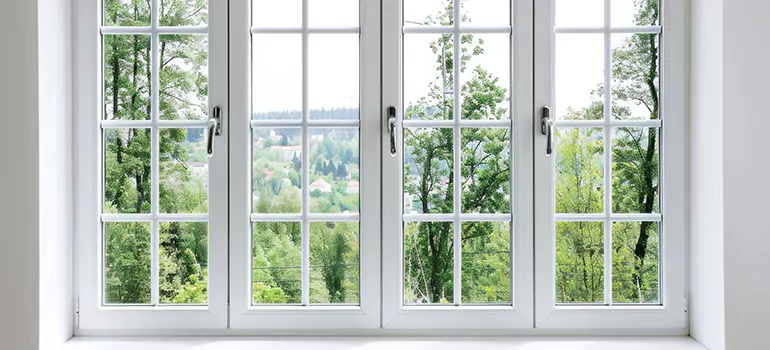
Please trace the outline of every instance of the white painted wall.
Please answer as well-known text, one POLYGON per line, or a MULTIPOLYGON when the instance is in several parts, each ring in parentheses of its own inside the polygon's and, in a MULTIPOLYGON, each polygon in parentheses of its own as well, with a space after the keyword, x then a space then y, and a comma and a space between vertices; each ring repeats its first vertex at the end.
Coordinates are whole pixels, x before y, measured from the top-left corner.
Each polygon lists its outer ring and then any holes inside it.
POLYGON ((770 1, 764 0, 725 0, 724 13, 724 121, 723 125, 724 151, 724 264, 726 347, 730 350, 769 348, 767 336, 770 325, 770 223, 768 217, 770 190, 770 158, 768 134, 770 130, 770 112, 766 106, 770 96, 770 41, 768 35, 767 24, 770 19, 770 1))
POLYGON ((40 122, 39 135, 41 143, 40 162, 40 238, 40 349, 53 349, 72 337, 74 301, 73 294, 73 218, 72 119, 71 0, 38 0, 39 90, 39 118, 40 122))
POLYGON ((38 297, 39 275, 39 255, 38 136, 38 118, 37 1, 3 0, 0 4, 0 45, 3 49, 0 55, 0 147, 2 158, 0 169, 0 299, 3 305, 0 315, 0 337, 4 349, 32 350, 38 348, 39 330, 38 297))
POLYGON ((725 350, 725 345, 723 255, 724 232, 723 227, 723 140, 722 132, 723 118, 723 25, 722 20, 723 0, 691 0, 690 93, 690 287, 689 309, 691 336, 712 350, 725 350))

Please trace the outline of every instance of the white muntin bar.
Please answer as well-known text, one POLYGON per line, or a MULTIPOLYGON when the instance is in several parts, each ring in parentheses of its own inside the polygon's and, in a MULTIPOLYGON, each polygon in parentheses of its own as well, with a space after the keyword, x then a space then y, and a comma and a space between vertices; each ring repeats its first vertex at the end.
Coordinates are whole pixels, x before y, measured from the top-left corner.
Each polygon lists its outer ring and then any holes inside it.
MULTIPOLYGON (((159 80, 160 73, 159 40, 159 36, 156 31, 159 25, 159 0, 152 0, 151 5, 151 28, 153 33, 151 37, 151 121, 153 125, 152 129, 151 150, 151 212, 153 216, 159 214, 159 161, 160 153, 159 149, 160 137, 157 125, 159 118, 159 80)), ((159 224, 157 220, 153 220, 151 226, 151 249, 152 253, 151 268, 151 305, 159 305, 159 224)))
POLYGON ((450 34, 454 33, 467 34, 512 34, 512 26, 464 26, 457 28, 457 26, 415 26, 413 27, 403 27, 403 34, 450 34))
POLYGON ((108 129, 109 128, 149 128, 157 125, 160 128, 205 128, 208 123, 204 120, 159 120, 155 121, 149 120, 104 120, 100 122, 102 128, 108 129))
POLYGON ((643 120, 626 120, 612 119, 608 122, 605 120, 556 120, 553 126, 562 128, 569 127, 604 127, 608 125, 612 127, 661 127, 663 122, 659 119, 643 120))
POLYGON ((453 86, 454 110, 453 116, 454 124, 454 138, 453 136, 454 156, 453 164, 454 172, 454 196, 453 200, 454 222, 454 238, 453 242, 454 258, 454 294, 453 299, 455 305, 461 305, 462 285, 462 242, 461 238, 462 234, 462 228, 460 218, 460 214, 462 210, 461 195, 461 127, 460 122, 462 118, 462 104, 460 76, 461 70, 461 38, 460 23, 462 19, 461 12, 461 4, 462 0, 454 0, 453 40, 454 42, 453 86))
POLYGON ((403 121, 403 126, 413 128, 449 128, 454 127, 459 124, 460 127, 485 127, 504 128, 508 128, 512 126, 511 120, 507 119, 501 120, 428 120, 407 120, 403 121))
MULTIPOLYGON (((508 213, 502 214, 477 214, 470 213, 466 214, 460 214, 459 217, 460 222, 508 222, 512 221, 512 215, 508 213)), ((414 214, 404 214, 402 219, 406 222, 453 222, 457 215, 453 214, 423 214, 418 213, 414 214)))
POLYGON ((604 302, 611 305, 613 301, 612 288, 612 261, 612 221, 609 219, 612 211, 612 138, 613 129, 611 128, 612 112, 612 96, 611 92, 612 76, 612 36, 610 31, 611 23, 611 4, 612 0, 604 0, 605 4, 604 21, 604 119, 605 125, 603 130, 604 134, 604 211, 606 219, 604 223, 604 302))
POLYGON ((159 214, 155 215, 151 214, 101 214, 101 222, 127 222, 148 221, 152 221, 154 220, 162 222, 204 222, 208 221, 208 214, 159 214))
POLYGON ((302 194, 302 244, 301 291, 302 297, 301 304, 305 306, 309 305, 309 290, 310 238, 308 217, 309 211, 309 142, 310 139, 308 126, 309 116, 309 88, 308 84, 309 80, 309 64, 308 60, 309 56, 308 14, 308 0, 302 0, 302 111, 302 153, 301 157, 302 167, 302 186, 301 190, 302 194))
POLYGON ((185 26, 163 27, 154 25, 149 27, 117 27, 107 26, 101 27, 101 34, 137 35, 164 34, 208 34, 208 26, 185 26))
POLYGON ((554 32, 558 34, 600 34, 604 33, 617 34, 658 34, 662 32, 662 26, 632 26, 618 27, 600 26, 598 27, 555 27, 554 32))
POLYGON ((296 28, 285 28, 263 27, 252 27, 250 30, 251 34, 301 34, 305 33, 312 34, 356 34, 360 32, 360 28, 356 26, 354 27, 331 27, 309 28, 304 27, 296 28))
POLYGON ((360 126, 360 122, 358 119, 344 120, 309 120, 305 121, 301 120, 253 120, 249 122, 253 128, 276 127, 289 127, 293 126, 300 127, 304 125, 321 128, 325 127, 329 128, 340 127, 347 127, 352 128, 360 126))
MULTIPOLYGON (((660 214, 650 213, 652 214, 609 214, 609 221, 616 222, 658 222, 662 221, 662 215, 660 214)), ((601 222, 608 221, 607 216, 603 213, 599 213, 595 214, 556 214, 554 218, 556 222, 601 222)))
POLYGON ((250 218, 252 222, 278 222, 301 221, 305 218, 309 221, 314 222, 354 222, 359 221, 360 214, 356 213, 343 214, 335 213, 327 213, 309 214, 305 216, 301 214, 251 214, 250 218))

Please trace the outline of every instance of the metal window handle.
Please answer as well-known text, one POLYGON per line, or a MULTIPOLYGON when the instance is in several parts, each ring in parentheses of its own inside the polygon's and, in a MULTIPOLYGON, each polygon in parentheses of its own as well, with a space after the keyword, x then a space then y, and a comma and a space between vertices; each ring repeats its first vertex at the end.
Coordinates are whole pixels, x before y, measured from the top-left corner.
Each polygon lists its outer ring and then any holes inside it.
POLYGON ((208 121, 207 144, 207 153, 208 157, 212 157, 214 152, 214 136, 218 136, 222 134, 221 123, 221 113, 222 115, 221 107, 217 106, 213 110, 213 115, 208 121))
POLYGON ((391 157, 395 157, 397 152, 396 145, 396 137, 395 133, 396 121, 396 107, 390 106, 387 113, 387 126, 389 134, 390 142, 390 151, 391 157))
POLYGON ((553 118, 551 116, 551 110, 549 106, 544 106, 541 111, 541 131, 543 135, 546 135, 546 157, 550 157, 553 153, 554 124, 553 118))

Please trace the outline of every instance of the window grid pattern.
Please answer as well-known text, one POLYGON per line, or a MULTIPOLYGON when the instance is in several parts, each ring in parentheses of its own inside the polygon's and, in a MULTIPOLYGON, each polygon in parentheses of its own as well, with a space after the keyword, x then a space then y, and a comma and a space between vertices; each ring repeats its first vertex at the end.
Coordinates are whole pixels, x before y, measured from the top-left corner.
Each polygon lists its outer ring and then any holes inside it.
MULTIPOLYGON (((162 129, 185 129, 206 128, 207 120, 160 120, 160 101, 160 35, 187 34, 208 35, 209 29, 207 24, 192 26, 160 26, 161 0, 150 0, 150 26, 101 26, 100 31, 103 41, 108 36, 116 36, 141 35, 150 37, 150 116, 150 120, 126 120, 101 118, 98 122, 103 134, 110 129, 130 128, 137 129, 151 129, 150 151, 151 163, 150 213, 105 213, 103 209, 100 217, 103 239, 102 271, 106 271, 106 263, 104 257, 107 250, 106 239, 106 224, 120 222, 151 223, 151 299, 149 304, 136 304, 126 303, 118 304, 108 303, 106 297, 106 276, 102 273, 102 304, 126 306, 174 306, 183 304, 160 303, 160 239, 161 223, 170 222, 208 222, 209 218, 207 213, 192 214, 178 213, 161 213, 160 205, 160 134, 162 129)), ((106 172, 104 160, 102 160, 102 179, 106 179, 106 172)), ((107 140, 102 136, 103 148, 107 140)), ((102 201, 106 200, 103 190, 102 201)), ((103 202, 101 208, 105 207, 103 202)))
MULTIPOLYGON (((613 288, 613 227, 619 224, 637 222, 651 222, 657 225, 662 221, 662 214, 653 212, 649 213, 615 213, 613 209, 613 141, 619 128, 646 128, 657 129, 659 136, 662 129, 662 118, 643 120, 617 119, 613 114, 613 34, 648 34, 655 35, 659 38, 663 31, 662 25, 613 26, 612 5, 614 0, 604 0, 604 17, 602 26, 554 26, 554 33, 557 37, 562 34, 575 35, 585 34, 590 35, 603 34, 603 120, 582 120, 554 119, 554 130, 576 128, 582 129, 593 128, 601 129, 603 136, 603 213, 555 213, 555 224, 562 223, 586 223, 599 222, 603 223, 603 296, 604 302, 599 304, 608 306, 617 305, 644 305, 647 303, 614 303, 613 288)), ((591 302, 561 303, 557 301, 556 305, 597 305, 591 302)), ((655 305, 661 304, 660 286, 656 285, 658 292, 658 301, 655 305)), ((660 197, 660 189, 656 195, 660 197)), ((660 77, 660 71, 656 76, 660 77)))
MULTIPOLYGON (((299 303, 257 303, 253 294, 251 298, 253 306, 322 306, 326 305, 339 306, 357 306, 361 303, 316 303, 311 300, 311 268, 316 268, 321 266, 311 266, 311 224, 317 222, 331 223, 360 222, 360 213, 311 213, 310 204, 310 155, 311 129, 354 129, 358 132, 361 120, 310 119, 309 80, 309 39, 312 34, 360 34, 360 26, 311 26, 309 22, 309 0, 301 0, 301 27, 274 27, 261 25, 252 18, 251 34, 253 39, 256 35, 269 34, 300 34, 302 46, 302 111, 300 120, 274 119, 259 119, 250 121, 251 130, 292 127, 301 129, 301 212, 297 214, 269 213, 251 213, 250 218, 251 224, 268 222, 281 223, 301 223, 301 266, 287 266, 278 268, 291 269, 301 268, 301 299, 299 303)), ((262 281, 254 280, 252 272, 250 279, 252 286, 262 281)), ((250 272, 260 268, 254 267, 252 257, 250 272)), ((252 81, 252 85, 260 82, 252 81)), ((253 246, 253 241, 249 243, 253 246)))
MULTIPOLYGON (((513 146, 511 110, 513 112, 513 98, 510 99, 507 119, 463 119, 462 110, 463 103, 462 88, 464 84, 461 64, 453 64, 452 70, 453 80, 451 91, 444 91, 445 95, 453 96, 453 120, 429 119, 406 119, 405 114, 401 117, 402 155, 405 154, 407 130, 419 128, 451 128, 453 132, 452 142, 453 154, 452 166, 453 178, 453 204, 452 213, 408 213, 405 207, 402 216, 402 229, 405 234, 410 223, 452 223, 453 275, 453 305, 493 306, 512 305, 513 296, 512 273, 510 277, 508 301, 500 303, 496 302, 462 302, 463 260, 463 224, 478 222, 496 222, 509 224, 509 235, 512 228, 513 189, 511 176, 509 176, 510 190, 510 207, 507 213, 463 213, 462 158, 463 142, 462 131, 469 128, 504 129, 508 132, 511 150, 513 146)), ((462 51, 463 34, 506 34, 513 38, 513 25, 480 25, 463 22, 463 0, 452 0, 452 26, 429 25, 408 21, 402 23, 402 37, 429 34, 437 34, 452 35, 453 57, 456 58, 468 53, 462 51)), ((448 305, 441 303, 429 304, 411 302, 402 297, 405 306, 437 306, 448 305)), ((485 251, 484 253, 511 254, 512 250, 504 252, 485 251)), ((402 246, 402 252, 406 255, 406 246, 402 246)), ((404 236, 401 244, 406 244, 404 236)), ((514 240, 510 239, 511 247, 514 240)), ((511 151, 511 165, 513 160, 511 151)), ((404 195, 403 200, 408 200, 404 195)), ((513 47, 512 42, 509 48, 513 47)))

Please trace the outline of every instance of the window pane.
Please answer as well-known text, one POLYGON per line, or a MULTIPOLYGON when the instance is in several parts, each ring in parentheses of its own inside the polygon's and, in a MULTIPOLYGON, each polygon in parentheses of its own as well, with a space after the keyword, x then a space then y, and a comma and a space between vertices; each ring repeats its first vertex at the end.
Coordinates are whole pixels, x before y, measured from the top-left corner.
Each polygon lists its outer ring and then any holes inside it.
POLYGON ((462 0, 462 13, 465 18, 462 22, 462 25, 483 26, 508 26, 511 22, 511 17, 510 0, 462 0))
POLYGON ((103 38, 104 120, 116 119, 125 120, 149 120, 151 109, 150 87, 151 69, 150 53, 151 49, 150 35, 104 35, 103 38))
POLYGON ((604 0, 555 0, 555 25, 559 27, 600 27, 604 25, 604 0))
POLYGON ((160 10, 160 26, 191 26, 206 25, 208 22, 208 0, 159 0, 160 10))
POLYGON ((151 26, 151 20, 150 1, 124 0, 103 0, 103 22, 105 26, 151 26))
POLYGON ((359 304, 359 222, 311 222, 310 230, 310 302, 321 304, 359 304))
POLYGON ((359 26, 359 0, 308 0, 308 19, 310 27, 328 27, 355 26, 359 26))
POLYGON ((453 118, 453 86, 454 82, 453 73, 453 35, 449 34, 440 35, 430 34, 406 34, 403 41, 404 49, 403 67, 404 81, 404 120, 421 119, 443 120, 453 118))
POLYGON ((403 0, 404 26, 423 26, 427 25, 431 26, 452 25, 452 21, 453 13, 446 0, 403 0))
POLYGON ((301 27, 302 23, 302 0, 283 0, 279 1, 269 0, 252 0, 252 25, 256 27, 301 27))
POLYGON ((160 182, 159 186, 160 192, 160 213, 208 213, 208 159, 205 146, 205 133, 203 129, 196 128, 188 129, 165 129, 160 129, 160 167, 159 172, 160 182))
POLYGON ((355 128, 321 129, 310 128, 310 183, 309 187, 310 197, 310 212, 315 213, 359 213, 359 130, 355 128))
POLYGON ((510 94, 511 88, 510 69, 511 65, 510 48, 511 36, 507 34, 463 34, 463 49, 468 51, 464 54, 464 64, 461 75, 462 111, 462 118, 475 120, 506 119, 510 118, 510 94))
POLYGON ((160 222, 159 271, 159 298, 161 304, 206 304, 208 300, 208 222, 160 222))
POLYGON ((604 39, 602 34, 557 34, 555 41, 555 80, 554 85, 555 93, 556 119, 581 120, 599 120, 604 119, 604 39))
POLYGON ((301 250, 302 244, 301 222, 258 222, 253 224, 253 240, 252 291, 254 304, 297 304, 302 302, 301 274, 302 258, 301 250))
POLYGON ((616 27, 633 26, 637 26, 659 25, 658 16, 659 18, 659 1, 653 0, 635 1, 637 0, 612 0, 611 6, 612 20, 612 25, 616 27))
POLYGON ((462 212, 467 213, 511 213, 510 192, 511 179, 510 174, 510 134, 508 128, 462 128, 462 155, 462 212))
POLYGON ((453 202, 453 130, 449 128, 404 128, 404 213, 452 213, 454 209, 453 202))
POLYGON ((510 224, 506 222, 463 222, 462 227, 462 303, 511 303, 511 237, 510 224))
POLYGON ((276 119, 280 120, 289 119, 301 120, 302 112, 302 37, 298 34, 257 34, 252 36, 252 97, 253 119, 276 119))
POLYGON ((612 68, 613 72, 612 91, 613 102, 612 107, 612 114, 615 119, 630 120, 640 120, 659 119, 659 75, 658 70, 660 54, 657 34, 613 34, 612 38, 613 52, 612 68))
POLYGON ((453 240, 454 235, 452 222, 406 222, 404 226, 404 288, 405 304, 448 303, 453 303, 454 293, 454 263, 453 240))
POLYGON ((555 173, 556 213, 601 213, 604 209, 604 134, 601 128, 556 128, 555 139, 556 150, 555 163, 555 173))
POLYGON ((104 283, 105 289, 104 304, 151 304, 151 223, 108 222, 104 224, 105 253, 104 262, 104 283))
POLYGON ((659 222, 614 222, 613 227, 613 303, 659 303, 659 237, 658 232, 659 222))
POLYGON ((149 213, 151 209, 151 129, 105 129, 104 134, 105 153, 104 166, 105 170, 104 199, 104 213, 149 213))
POLYGON ((359 105, 359 34, 310 34, 309 39, 309 73, 308 80, 309 114, 311 119, 359 119, 358 109, 359 105))
POLYGON ((616 128, 613 140, 613 163, 612 167, 613 181, 613 213, 660 213, 659 192, 659 156, 658 152, 659 132, 658 128, 628 127, 616 128))
POLYGON ((160 35, 160 66, 161 70, 160 77, 160 118, 164 120, 205 120, 208 116, 208 37, 204 35, 160 35))
POLYGON ((602 303, 604 299, 604 251, 603 222, 556 222, 556 303, 602 303))
POLYGON ((258 128, 253 130, 253 165, 252 169, 253 183, 253 210, 257 213, 301 213, 301 204, 302 144, 302 135, 301 128, 258 128))

